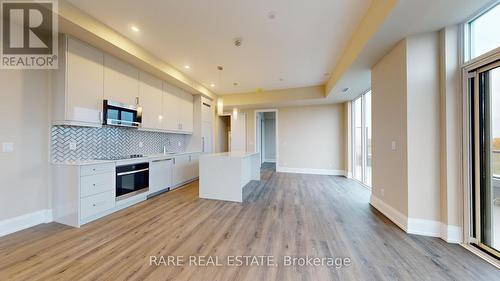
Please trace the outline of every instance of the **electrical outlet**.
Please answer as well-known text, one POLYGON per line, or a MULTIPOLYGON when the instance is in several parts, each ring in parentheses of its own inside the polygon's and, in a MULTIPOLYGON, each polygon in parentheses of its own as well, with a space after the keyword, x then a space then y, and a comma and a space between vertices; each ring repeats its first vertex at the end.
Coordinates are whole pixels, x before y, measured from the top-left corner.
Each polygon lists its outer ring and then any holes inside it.
POLYGON ((178 141, 178 147, 181 147, 182 145, 181 141, 178 141))
POLYGON ((140 147, 138 148, 142 148, 144 146, 143 142, 139 142, 138 146, 140 147))
POLYGON ((6 153, 10 153, 14 151, 14 144, 12 143, 2 143, 2 152, 6 153))
POLYGON ((396 151, 396 141, 392 141, 391 145, 391 149, 394 151, 396 151))
POLYGON ((76 150, 77 148, 77 143, 73 141, 71 142, 69 142, 69 149, 72 150, 76 150))

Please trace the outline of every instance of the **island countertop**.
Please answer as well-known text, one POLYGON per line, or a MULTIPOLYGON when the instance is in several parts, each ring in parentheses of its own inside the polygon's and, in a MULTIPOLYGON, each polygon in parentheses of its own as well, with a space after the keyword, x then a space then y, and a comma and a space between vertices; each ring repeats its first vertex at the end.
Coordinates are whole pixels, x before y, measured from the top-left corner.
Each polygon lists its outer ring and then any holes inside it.
POLYGON ((257 152, 250 152, 240 151, 237 151, 233 152, 226 152, 218 153, 204 154, 201 156, 206 157, 221 157, 240 158, 245 158, 259 153, 257 152))

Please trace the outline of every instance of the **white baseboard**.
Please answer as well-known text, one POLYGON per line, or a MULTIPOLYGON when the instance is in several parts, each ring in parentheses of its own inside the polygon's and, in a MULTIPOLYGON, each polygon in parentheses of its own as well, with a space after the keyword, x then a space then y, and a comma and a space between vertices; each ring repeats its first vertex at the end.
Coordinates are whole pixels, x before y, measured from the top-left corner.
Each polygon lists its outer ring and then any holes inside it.
POLYGON ((383 201, 372 194, 370 200, 370 204, 398 226, 399 227, 406 232, 407 232, 407 226, 408 220, 406 216, 383 201))
POLYGON ((462 234, 462 228, 458 226, 457 226, 442 224, 441 237, 441 238, 449 243, 453 243, 458 244, 463 243, 462 234))
POLYGON ((353 176, 352 172, 347 172, 346 175, 347 178, 351 179, 353 176))
POLYGON ((330 175, 345 176, 345 171, 341 170, 321 169, 315 169, 301 168, 297 168, 281 167, 279 166, 275 168, 277 172, 286 173, 296 173, 305 174, 326 175, 330 175))
POLYGON ((408 218, 408 220, 407 233, 412 234, 428 236, 433 237, 441 237, 441 232, 442 226, 441 222, 437 221, 429 220, 414 218, 408 218))
POLYGON ((52 209, 44 209, 46 210, 41 210, 23 215, 16 217, 0 221, 0 237, 34 226, 43 223, 53 222, 52 209))
POLYGON ((383 201, 372 194, 370 200, 370 204, 392 221, 399 227, 406 232, 410 234, 420 235, 440 238, 449 243, 462 243, 462 228, 458 226, 448 225, 442 223, 438 221, 413 218, 409 218, 383 201))

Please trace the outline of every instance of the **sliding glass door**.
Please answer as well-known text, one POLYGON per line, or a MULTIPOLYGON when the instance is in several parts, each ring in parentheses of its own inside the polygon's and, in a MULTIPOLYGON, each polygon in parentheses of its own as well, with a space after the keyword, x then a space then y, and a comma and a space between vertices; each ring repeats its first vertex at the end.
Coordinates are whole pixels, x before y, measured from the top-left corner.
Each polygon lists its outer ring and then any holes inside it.
POLYGON ((496 61, 471 72, 469 83, 471 91, 472 121, 472 147, 473 163, 472 170, 473 180, 472 184, 473 190, 472 194, 473 218, 473 232, 477 245, 495 256, 500 257, 500 134, 500 61, 496 61))
POLYGON ((353 152, 352 158, 353 168, 353 177, 368 186, 371 186, 371 164, 372 160, 371 153, 371 91, 369 91, 353 101, 352 112, 353 152))

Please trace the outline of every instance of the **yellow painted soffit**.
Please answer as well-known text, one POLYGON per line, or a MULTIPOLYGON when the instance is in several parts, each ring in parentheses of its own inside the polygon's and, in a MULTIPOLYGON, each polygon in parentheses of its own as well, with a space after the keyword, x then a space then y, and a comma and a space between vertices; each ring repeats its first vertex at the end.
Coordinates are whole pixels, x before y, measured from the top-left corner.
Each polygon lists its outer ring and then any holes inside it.
POLYGON ((222 98, 224 102, 224 106, 244 106, 248 105, 271 104, 276 104, 281 103, 301 100, 324 99, 325 95, 325 90, 324 86, 314 86, 310 87, 294 88, 268 91, 245 93, 232 94, 224 95, 220 95, 219 98, 222 98))
POLYGON ((330 95, 331 91, 342 76, 347 71, 351 65, 359 55, 368 42, 379 29, 392 10, 397 5, 398 0, 373 0, 365 15, 350 39, 348 44, 336 65, 333 72, 326 85, 326 96, 330 95))
MULTIPOLYGON (((110 45, 119 49, 123 52, 138 59, 144 63, 147 70, 152 70, 153 74, 164 74, 161 76, 168 76, 167 81, 192 92, 206 96, 214 100, 217 96, 202 85, 150 53, 124 36, 120 34, 78 8, 66 1, 59 1, 60 32, 67 33, 82 39, 89 39, 89 33, 110 45)), ((98 47, 107 46, 101 43, 98 47)))

